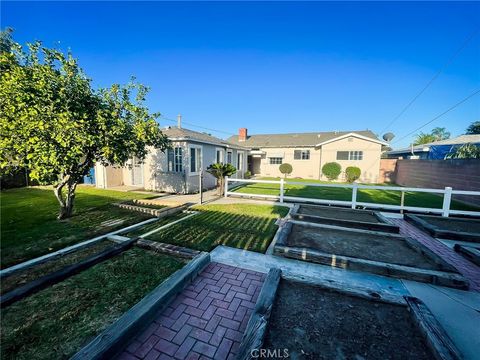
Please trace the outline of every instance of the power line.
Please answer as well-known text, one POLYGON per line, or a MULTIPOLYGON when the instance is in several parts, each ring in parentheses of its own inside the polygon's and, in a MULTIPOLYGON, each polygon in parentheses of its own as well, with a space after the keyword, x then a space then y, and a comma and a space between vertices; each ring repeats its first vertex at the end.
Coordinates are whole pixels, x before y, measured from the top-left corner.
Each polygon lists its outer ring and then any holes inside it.
POLYGON ((448 113, 454 109, 470 99, 471 98, 480 93, 480 89, 479 89, 469 95, 465 98, 460 101, 432 119, 422 125, 414 130, 410 132, 393 143, 392 144, 398 143, 400 141, 411 135, 429 124, 448 113))
POLYGON ((457 50, 449 59, 431 79, 427 83, 412 99, 400 112, 400 113, 391 120, 380 132, 381 133, 389 129, 392 124, 401 117, 416 100, 423 94, 440 75, 453 61, 460 53, 480 31, 480 28, 474 31, 462 44, 457 50))
MULTIPOLYGON (((218 133, 222 133, 228 135, 235 135, 235 134, 230 132, 214 129, 197 125, 192 123, 186 122, 182 120, 182 124, 185 124, 194 127, 209 131, 217 132, 218 133)), ((176 123, 177 123, 177 120, 165 117, 166 116, 161 115, 160 118, 162 119, 176 123)))

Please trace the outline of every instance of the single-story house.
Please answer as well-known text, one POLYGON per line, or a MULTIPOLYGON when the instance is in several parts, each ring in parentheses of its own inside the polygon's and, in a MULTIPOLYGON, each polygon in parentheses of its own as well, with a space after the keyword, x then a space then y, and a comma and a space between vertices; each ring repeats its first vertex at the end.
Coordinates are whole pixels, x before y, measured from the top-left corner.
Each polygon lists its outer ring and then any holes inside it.
POLYGON ((392 159, 419 159, 442 160, 448 158, 448 155, 454 152, 459 147, 465 144, 472 144, 480 147, 480 134, 475 135, 462 135, 454 138, 418 145, 408 147, 385 152, 384 157, 392 159))
POLYGON ((382 147, 389 144, 379 139, 371 130, 299 133, 248 135, 247 128, 240 128, 238 136, 233 136, 227 139, 230 144, 249 148, 248 157, 248 168, 253 175, 271 177, 283 176, 279 170, 279 164, 288 163, 292 165, 293 171, 290 177, 299 178, 327 180, 321 170, 323 165, 330 162, 338 162, 342 168, 342 174, 340 180, 344 180, 344 170, 351 165, 361 168, 361 176, 359 180, 363 182, 376 183, 379 177, 380 161, 382 147))
POLYGON ((157 149, 151 148, 146 158, 142 162, 133 157, 125 167, 106 166, 95 164, 95 183, 98 188, 110 188, 120 186, 137 186, 149 190, 177 193, 191 193, 198 192, 200 172, 203 174, 202 187, 207 190, 216 187, 216 179, 210 174, 206 172, 208 166, 216 162, 230 163, 237 168, 237 172, 232 178, 243 178, 247 169, 247 157, 248 149, 240 145, 236 145, 208 134, 182 128, 180 120, 177 127, 168 127, 162 130, 172 143, 172 147, 164 152, 157 149))

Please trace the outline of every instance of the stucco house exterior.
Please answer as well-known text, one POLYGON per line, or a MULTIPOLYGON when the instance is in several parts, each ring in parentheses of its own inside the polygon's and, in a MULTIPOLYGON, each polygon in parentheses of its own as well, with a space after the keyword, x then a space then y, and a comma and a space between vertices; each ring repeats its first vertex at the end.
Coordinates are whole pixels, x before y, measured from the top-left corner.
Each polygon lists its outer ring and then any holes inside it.
POLYGON ((210 135, 182 128, 179 120, 178 127, 168 127, 162 130, 172 143, 172 148, 164 152, 151 147, 147 156, 142 162, 133 157, 125 167, 106 166, 95 164, 95 178, 96 186, 100 188, 110 188, 120 186, 133 186, 143 188, 147 190, 161 191, 173 193, 191 193, 198 192, 200 173, 203 173, 202 188, 209 189, 216 187, 216 179, 205 171, 209 165, 217 162, 230 163, 237 168, 237 172, 232 178, 243 178, 247 167, 247 157, 248 149, 240 145, 236 145, 210 135))
POLYGON ((247 128, 240 128, 238 136, 232 136, 226 140, 233 145, 246 147, 250 149, 248 153, 248 166, 252 174, 257 176, 278 177, 283 176, 279 170, 279 164, 288 163, 292 165, 293 171, 290 177, 297 178, 327 180, 321 170, 322 166, 329 162, 338 162, 342 168, 342 174, 339 180, 344 180, 344 170, 349 166, 355 166, 361 169, 360 181, 370 183, 378 182, 379 176, 381 150, 383 145, 388 145, 385 141, 379 140, 375 134, 369 130, 359 131, 325 132, 276 134, 248 135, 247 128))

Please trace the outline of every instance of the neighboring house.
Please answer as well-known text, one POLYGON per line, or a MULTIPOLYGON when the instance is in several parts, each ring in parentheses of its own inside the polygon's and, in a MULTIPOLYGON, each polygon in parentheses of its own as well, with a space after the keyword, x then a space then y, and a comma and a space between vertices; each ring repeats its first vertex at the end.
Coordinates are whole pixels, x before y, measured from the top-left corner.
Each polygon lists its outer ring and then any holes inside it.
POLYGON ((146 158, 142 162, 133 157, 125 167, 103 166, 99 163, 95 167, 96 186, 102 188, 109 188, 119 186, 137 186, 150 190, 177 193, 188 193, 199 192, 199 178, 201 171, 203 175, 203 189, 210 189, 216 187, 216 179, 206 171, 208 166, 217 162, 230 163, 237 168, 237 173, 232 177, 237 178, 243 178, 247 167, 247 156, 248 150, 242 146, 228 143, 223 140, 210 135, 182 128, 179 120, 178 127, 167 127, 161 131, 172 141, 172 148, 164 152, 151 148, 146 158))
POLYGON ((396 159, 428 159, 432 160, 437 159, 444 159, 446 158, 459 147, 465 144, 471 144, 480 146, 480 135, 462 135, 457 137, 425 144, 417 145, 395 150, 388 151, 384 154, 387 158, 396 159))
POLYGON ((344 170, 349 166, 355 166, 361 169, 360 181, 374 183, 378 181, 380 165, 381 149, 387 143, 378 139, 374 133, 368 130, 362 131, 298 133, 284 134, 248 135, 246 128, 240 128, 238 136, 232 136, 227 141, 232 144, 249 148, 248 157, 249 169, 253 175, 278 177, 282 175, 279 170, 279 164, 288 163, 292 165, 293 171, 290 177, 295 178, 316 179, 327 180, 321 170, 322 166, 329 162, 338 162, 342 168, 342 174, 340 180, 344 180, 344 170))

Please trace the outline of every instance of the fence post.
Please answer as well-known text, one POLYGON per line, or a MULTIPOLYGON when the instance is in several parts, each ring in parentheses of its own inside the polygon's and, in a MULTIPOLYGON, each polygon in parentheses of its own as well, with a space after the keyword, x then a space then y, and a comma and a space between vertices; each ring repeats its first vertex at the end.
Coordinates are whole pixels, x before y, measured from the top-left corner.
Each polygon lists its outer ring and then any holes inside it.
POLYGON ((442 215, 443 217, 447 217, 449 216, 451 201, 452 191, 452 187, 445 187, 442 210, 443 210, 442 215))
POLYGON ((282 177, 280 180, 280 203, 283 203, 284 201, 284 180, 282 177))
POLYGON ((354 209, 356 208, 357 199, 358 183, 354 182, 353 184, 352 193, 352 201, 351 208, 354 209))
POLYGON ((404 208, 405 192, 403 191, 401 191, 401 198, 400 207, 401 205, 400 213, 403 214, 404 212, 403 206, 404 208))
POLYGON ((224 188, 224 197, 227 197, 228 187, 228 180, 229 180, 228 176, 225 176, 224 181, 225 181, 224 188))
POLYGON ((203 174, 202 170, 200 170, 199 177, 199 193, 200 197, 199 202, 201 205, 203 202, 203 174))

